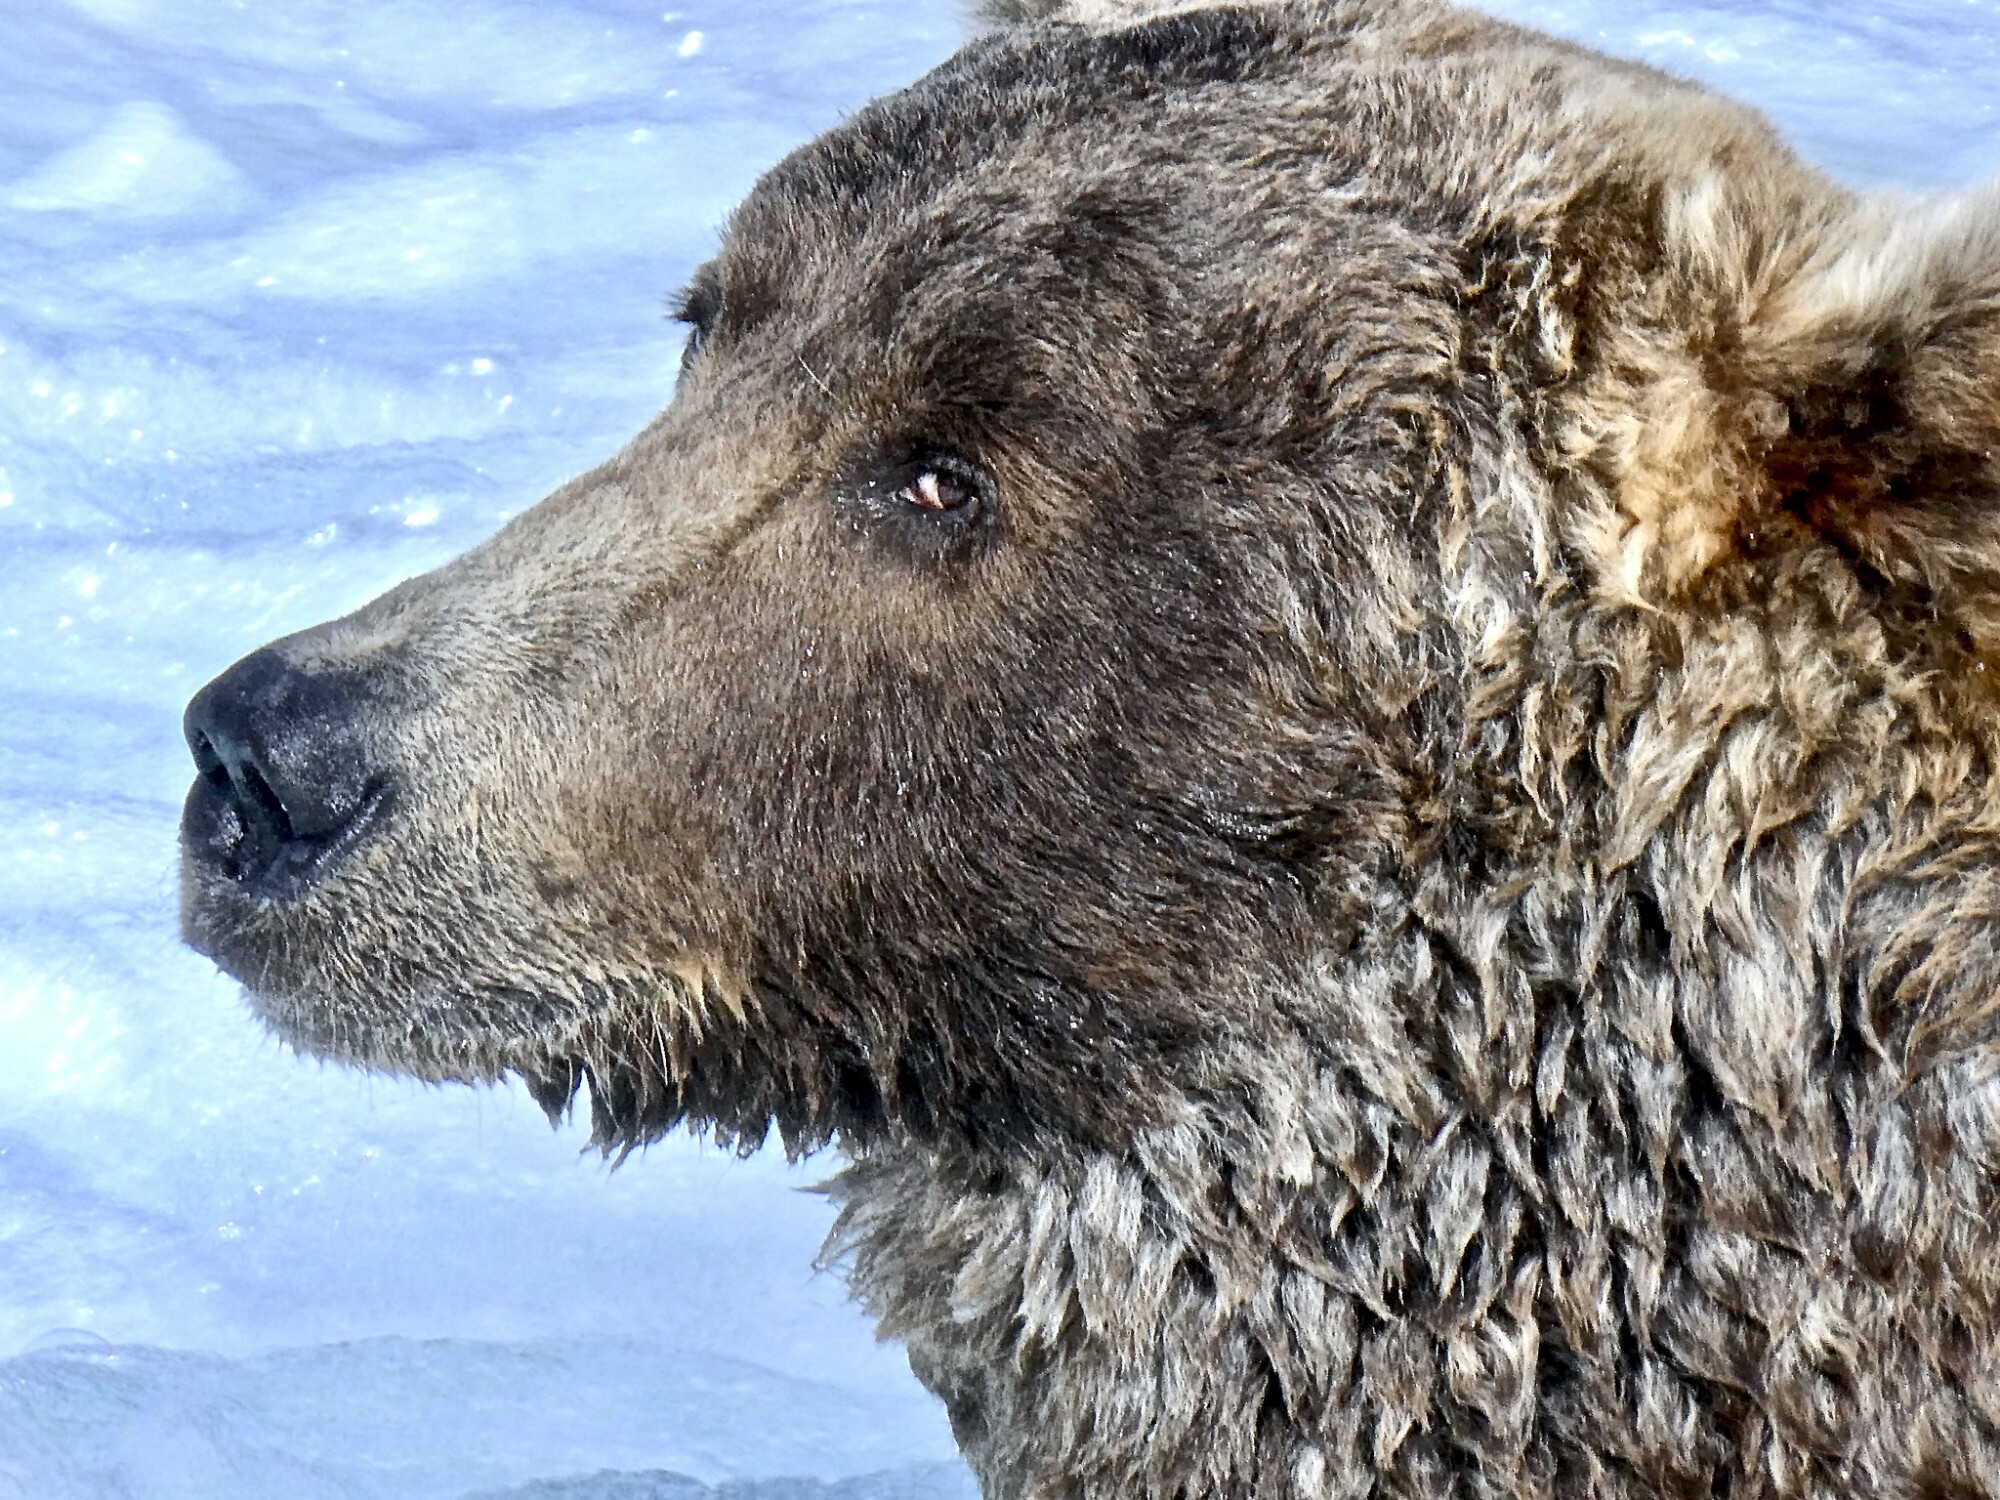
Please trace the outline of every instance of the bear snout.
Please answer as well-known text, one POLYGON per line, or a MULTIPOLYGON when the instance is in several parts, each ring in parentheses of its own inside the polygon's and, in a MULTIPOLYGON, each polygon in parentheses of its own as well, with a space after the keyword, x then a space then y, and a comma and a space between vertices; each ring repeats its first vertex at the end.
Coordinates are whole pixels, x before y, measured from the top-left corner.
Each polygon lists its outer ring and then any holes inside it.
POLYGON ((237 663, 198 692, 186 710, 182 727, 199 775, 183 809, 182 842, 187 857, 259 898, 283 902, 301 896, 365 840, 380 821, 394 785, 390 774, 369 755, 364 727, 365 693, 350 676, 302 671, 273 649, 263 649, 237 663))

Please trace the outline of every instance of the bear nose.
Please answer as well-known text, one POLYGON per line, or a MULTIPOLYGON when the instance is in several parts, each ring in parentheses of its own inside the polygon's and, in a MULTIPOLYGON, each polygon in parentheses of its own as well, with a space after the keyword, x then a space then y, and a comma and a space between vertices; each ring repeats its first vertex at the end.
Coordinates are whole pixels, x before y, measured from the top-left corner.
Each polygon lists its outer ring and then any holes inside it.
POLYGON ((203 688, 188 705, 182 726, 200 776, 183 813, 183 843, 190 855, 260 895, 281 898, 296 895, 354 846, 385 800, 389 780, 369 763, 356 694, 348 681, 301 670, 268 648, 248 656, 203 688))

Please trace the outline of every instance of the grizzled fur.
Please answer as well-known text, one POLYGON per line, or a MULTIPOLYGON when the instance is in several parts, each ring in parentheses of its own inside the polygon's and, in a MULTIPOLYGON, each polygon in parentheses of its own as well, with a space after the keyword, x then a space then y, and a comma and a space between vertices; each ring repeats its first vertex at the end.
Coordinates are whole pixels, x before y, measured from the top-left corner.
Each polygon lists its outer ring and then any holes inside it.
POLYGON ((794 155, 759 184, 686 300, 697 341, 675 402, 631 447, 458 562, 277 648, 288 662, 348 681, 400 795, 375 837, 296 900, 255 899, 190 858, 185 923, 300 1047, 437 1078, 525 1077, 554 1110, 585 1086, 609 1149, 691 1122, 732 1141, 844 1148, 836 1253, 951 1418, 993 1500, 1454 1496, 1996 1496, 2000 1477, 2000 198, 1888 202, 1848 194, 1797 161, 1756 116, 1678 81, 1426 1, 1003 0, 957 59, 794 155), (899 483, 938 469, 979 495, 970 521, 909 505, 899 483))

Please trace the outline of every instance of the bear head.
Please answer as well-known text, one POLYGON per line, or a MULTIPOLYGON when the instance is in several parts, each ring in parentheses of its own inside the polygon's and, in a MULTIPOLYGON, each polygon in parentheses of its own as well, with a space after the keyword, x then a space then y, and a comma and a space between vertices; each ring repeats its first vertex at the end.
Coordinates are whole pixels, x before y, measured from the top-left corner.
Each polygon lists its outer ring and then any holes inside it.
MULTIPOLYGON (((1797 162, 1754 115, 1670 79, 1421 0, 1205 5, 1003 2, 957 58, 800 150, 761 180, 683 296, 688 351, 673 402, 630 446, 451 564, 247 658, 194 701, 186 724, 200 773, 184 812, 183 924, 284 1038, 318 1055, 445 1080, 522 1076, 552 1111, 587 1086, 606 1146, 640 1143, 683 1121, 806 1150, 833 1137, 1112 1142, 1216 1089, 1277 1030, 1346 1035, 1357 1048, 1438 1047, 1436 995, 1382 965, 1413 928, 1446 929, 1471 975, 1513 929, 1470 915, 1529 890, 1554 913, 1575 893, 1644 885, 1663 950, 1711 920, 1673 885, 1699 860, 1675 841, 1689 809, 1727 802, 1746 830, 1885 795, 1886 778, 1989 720, 2000 436, 2000 216, 1991 199, 1894 205, 1852 197, 1797 162), (1864 678, 1899 705, 1893 734, 1838 687, 1864 678)), ((1755 1095, 1761 1074, 1721 1060, 1723 1086, 1755 1095)))

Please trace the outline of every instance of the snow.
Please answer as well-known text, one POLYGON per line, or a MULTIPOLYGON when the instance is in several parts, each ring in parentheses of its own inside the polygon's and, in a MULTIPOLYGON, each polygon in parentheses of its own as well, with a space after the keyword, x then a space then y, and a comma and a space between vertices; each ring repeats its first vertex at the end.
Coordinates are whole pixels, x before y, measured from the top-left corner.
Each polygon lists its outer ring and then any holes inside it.
MULTIPOLYGON (((909 1466, 910 1437, 898 1430, 896 1402, 736 1360, 605 1339, 513 1343, 379 1338, 283 1350, 243 1359, 147 1347, 116 1350, 82 1341, 16 1358, 0 1383, 0 1494, 110 1496, 129 1492, 200 1500, 222 1494, 327 1500, 356 1495, 389 1500, 470 1492, 597 1497, 626 1491, 706 1500, 693 1474, 737 1473, 753 1440, 757 1468, 797 1476, 823 1469, 829 1450, 870 1476, 847 1487, 854 1500, 977 1500, 968 1475, 955 1463, 909 1466), (546 1471, 571 1471, 562 1485, 517 1488, 523 1475, 546 1471)), ((724 1493, 767 1500, 792 1494, 790 1487, 737 1482, 724 1493)))
MULTIPOLYGON (((679 343, 663 309, 754 175, 795 143, 949 53, 961 33, 955 0, 654 0, 286 0, 8 0, 0 17, 0 1497, 494 1496, 930 1500, 970 1496, 941 1412, 813 1260, 829 1211, 803 1188, 827 1170, 668 1140, 614 1174, 516 1091, 434 1090, 305 1065, 260 1035, 229 984, 174 942, 174 835, 188 770, 177 715, 200 682, 265 639, 339 612, 459 550, 636 431, 670 392, 679 343)), ((1936 186, 2000 173, 2000 0, 1904 0, 1836 9, 1815 1, 1499 0, 1497 11, 1701 78, 1761 103, 1808 152, 1854 182, 1936 186)))

